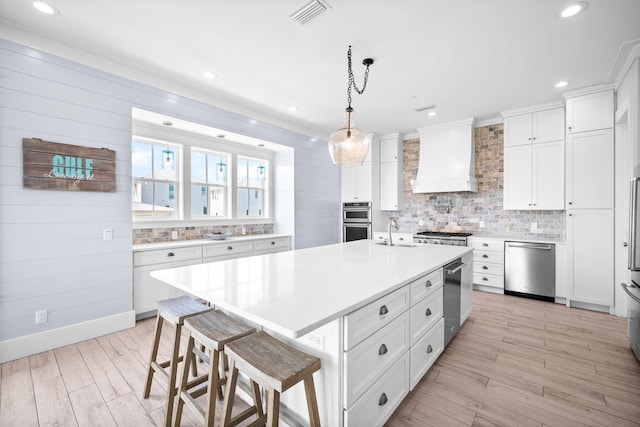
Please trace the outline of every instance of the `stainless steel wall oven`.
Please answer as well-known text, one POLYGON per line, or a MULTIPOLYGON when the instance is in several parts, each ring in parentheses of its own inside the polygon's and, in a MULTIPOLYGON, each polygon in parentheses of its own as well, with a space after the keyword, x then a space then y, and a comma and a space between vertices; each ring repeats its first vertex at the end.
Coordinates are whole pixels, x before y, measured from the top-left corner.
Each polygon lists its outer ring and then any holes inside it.
POLYGON ((343 242, 365 239, 371 239, 372 235, 371 212, 371 202, 354 202, 352 203, 344 203, 342 210, 343 234, 343 242))

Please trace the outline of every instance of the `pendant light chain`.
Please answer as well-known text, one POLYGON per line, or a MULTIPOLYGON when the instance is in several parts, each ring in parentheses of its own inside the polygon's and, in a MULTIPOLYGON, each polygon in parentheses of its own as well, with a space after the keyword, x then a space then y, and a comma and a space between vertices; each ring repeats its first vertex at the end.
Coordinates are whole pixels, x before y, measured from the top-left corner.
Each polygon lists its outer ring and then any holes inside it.
POLYGON ((362 89, 359 89, 355 83, 354 78, 352 67, 352 59, 351 46, 349 46, 348 53, 348 91, 347 89, 348 97, 348 107, 351 108, 351 99, 352 101, 351 92, 352 86, 358 94, 362 94, 365 91, 368 80, 369 71, 369 67, 373 61, 365 59, 363 63, 366 67, 362 89))

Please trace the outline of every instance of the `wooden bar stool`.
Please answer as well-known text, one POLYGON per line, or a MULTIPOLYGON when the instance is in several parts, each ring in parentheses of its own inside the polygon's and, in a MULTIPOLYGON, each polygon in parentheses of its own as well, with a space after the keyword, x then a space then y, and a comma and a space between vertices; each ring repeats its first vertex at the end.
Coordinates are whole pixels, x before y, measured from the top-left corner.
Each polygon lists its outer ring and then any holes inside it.
MULTIPOLYGON (((180 350, 181 329, 185 319, 205 312, 213 310, 213 308, 200 303, 187 296, 181 296, 179 297, 157 301, 156 306, 158 312, 155 327, 155 335, 149 363, 146 383, 143 396, 145 399, 149 397, 154 373, 161 373, 167 380, 167 401, 165 407, 166 411, 165 418, 165 426, 170 427, 176 393, 176 385, 177 365, 184 358, 179 354, 180 350), (162 362, 157 361, 157 357, 161 336, 162 328, 165 321, 175 328, 173 346, 169 360, 162 362), (169 366, 169 373, 165 370, 169 366)), ((193 367, 193 375, 197 374, 194 362, 193 367)))
MULTIPOLYGON (((278 427, 279 419, 280 394, 299 382, 304 381, 310 423, 311 427, 320 427, 319 413, 313 378, 313 373, 321 368, 321 363, 320 359, 300 351, 280 341, 263 331, 256 333, 229 343, 224 350, 230 361, 229 373, 227 378, 221 423, 224 427, 233 426, 242 420, 231 416, 239 370, 251 379, 253 385, 258 384, 266 389, 267 401, 267 413, 262 415, 259 407, 256 412, 257 418, 250 426, 265 424, 269 427, 278 427)), ((254 406, 262 405, 260 401, 254 397, 254 406)))
MULTIPOLYGON (((184 327, 190 333, 184 363, 184 367, 177 393, 178 398, 174 420, 175 427, 180 426, 183 408, 184 404, 209 427, 213 427, 215 418, 216 394, 222 399, 222 386, 226 380, 224 374, 227 365, 223 352, 226 344, 255 332, 255 328, 240 322, 220 311, 209 311, 185 320, 184 327), (189 365, 198 358, 204 360, 209 366, 209 372, 188 382, 188 373, 189 365), (201 408, 195 399, 207 393, 205 409, 201 408), (221 377, 219 372, 220 362, 222 362, 223 376, 221 377), (203 347, 199 348, 195 345, 196 340, 203 347), (191 390, 206 382, 204 386, 191 390)), ((245 418, 249 418, 255 411, 247 414, 245 418)), ((259 393, 257 386, 255 390, 259 393)))

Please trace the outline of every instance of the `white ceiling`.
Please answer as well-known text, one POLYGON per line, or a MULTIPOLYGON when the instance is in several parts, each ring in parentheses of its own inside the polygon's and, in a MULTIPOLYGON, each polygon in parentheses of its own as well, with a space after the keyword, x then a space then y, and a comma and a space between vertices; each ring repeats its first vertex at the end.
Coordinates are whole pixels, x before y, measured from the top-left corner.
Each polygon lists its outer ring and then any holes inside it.
POLYGON ((356 83, 361 86, 364 68, 361 59, 373 57, 368 87, 363 95, 352 94, 358 128, 385 135, 392 132, 415 133, 417 128, 472 117, 481 122, 498 118, 502 111, 563 100, 560 92, 613 81, 616 77, 614 62, 625 43, 640 39, 640 0, 589 0, 586 12, 565 20, 558 17, 560 10, 571 1, 545 0, 406 0, 393 2, 378 0, 327 0, 331 8, 303 27, 289 18, 290 13, 308 0, 127 0, 50 0, 61 14, 49 16, 36 12, 29 0, 1 0, 0 5, 0 37, 21 43, 259 119, 282 125, 322 138, 341 125, 346 101, 346 52, 351 43, 356 83), (436 104, 438 115, 432 119, 414 109, 436 104), (201 76, 208 69, 219 76, 211 81, 201 76), (553 88, 558 80, 570 81, 565 89, 553 88), (293 104, 298 107, 298 112, 287 111, 293 104))

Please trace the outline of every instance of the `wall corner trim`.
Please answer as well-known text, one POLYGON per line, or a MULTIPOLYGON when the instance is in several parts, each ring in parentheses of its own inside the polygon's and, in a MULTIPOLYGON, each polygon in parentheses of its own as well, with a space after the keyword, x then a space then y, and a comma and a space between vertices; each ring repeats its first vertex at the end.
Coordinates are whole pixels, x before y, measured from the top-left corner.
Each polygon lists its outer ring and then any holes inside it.
POLYGON ((126 312, 42 332, 3 341, 0 341, 0 363, 6 362, 61 347, 133 327, 135 326, 135 311, 131 310, 126 312))

